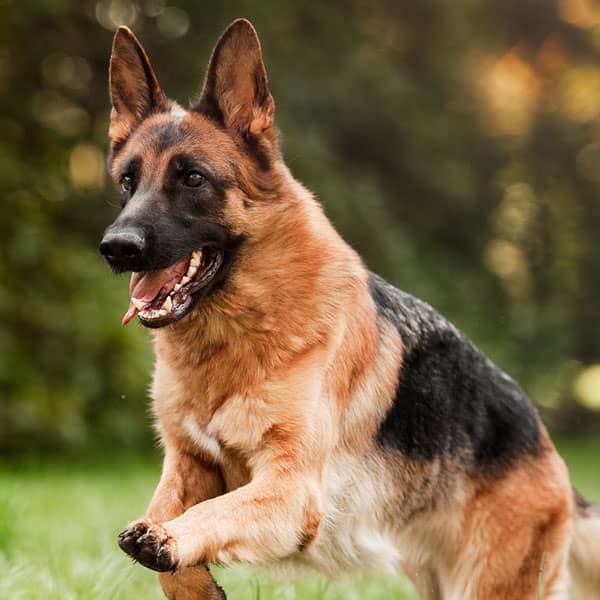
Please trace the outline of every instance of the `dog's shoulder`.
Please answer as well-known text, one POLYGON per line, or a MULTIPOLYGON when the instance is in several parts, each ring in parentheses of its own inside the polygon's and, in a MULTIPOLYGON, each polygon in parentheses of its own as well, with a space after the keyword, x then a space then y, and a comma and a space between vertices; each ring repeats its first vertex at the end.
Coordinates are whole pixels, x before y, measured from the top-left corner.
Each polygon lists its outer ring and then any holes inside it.
POLYGON ((398 331, 403 343, 403 360, 399 371, 396 392, 391 408, 379 428, 378 437, 380 444, 416 458, 431 459, 438 456, 451 455, 484 467, 500 466, 519 456, 537 451, 541 442, 540 422, 534 407, 520 386, 479 351, 469 339, 428 304, 396 288, 377 275, 370 274, 370 291, 377 308, 378 318, 390 322, 398 331))

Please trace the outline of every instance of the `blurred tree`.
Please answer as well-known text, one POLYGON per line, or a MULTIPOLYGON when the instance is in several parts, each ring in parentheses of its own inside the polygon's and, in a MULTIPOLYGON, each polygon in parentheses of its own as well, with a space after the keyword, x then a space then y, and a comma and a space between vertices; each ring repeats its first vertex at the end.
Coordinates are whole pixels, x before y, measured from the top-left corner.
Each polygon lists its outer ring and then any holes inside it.
POLYGON ((97 242, 118 208, 103 171, 108 113, 107 64, 113 28, 122 23, 132 26, 146 45, 165 89, 183 102, 197 92, 211 46, 227 22, 240 15, 252 19, 262 38, 287 160, 298 177, 316 192, 344 236, 361 252, 370 267, 441 309, 508 371, 520 379, 558 425, 582 427, 584 410, 600 410, 600 340, 597 333, 600 299, 600 198, 600 11, 592 0, 427 1, 347 0, 315 6, 289 0, 256 3, 147 0, 40 0, 33 2, 0 1, 0 194, 4 200, 0 234, 0 449, 81 446, 86 443, 137 445, 150 443, 145 407, 151 360, 146 331, 119 329, 120 316, 127 302, 124 279, 113 278, 96 253, 97 242))

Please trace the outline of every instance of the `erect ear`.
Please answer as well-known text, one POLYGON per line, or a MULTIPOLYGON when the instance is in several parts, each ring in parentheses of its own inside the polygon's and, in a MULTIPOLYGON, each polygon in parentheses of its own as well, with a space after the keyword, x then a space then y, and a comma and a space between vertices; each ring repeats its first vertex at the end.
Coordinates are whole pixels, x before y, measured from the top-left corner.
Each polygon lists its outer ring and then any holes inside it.
POLYGON ((109 83, 112 106, 110 123, 109 136, 113 142, 124 139, 136 124, 154 111, 166 109, 166 99, 161 89, 148 57, 143 48, 133 33, 128 27, 120 26, 114 35, 109 71, 109 83))
POLYGON ((273 125, 274 102, 270 92, 260 44, 257 33, 251 23, 245 19, 238 19, 227 28, 218 41, 211 56, 200 99, 192 108, 218 121, 227 128, 233 129, 243 134, 258 135, 273 125))

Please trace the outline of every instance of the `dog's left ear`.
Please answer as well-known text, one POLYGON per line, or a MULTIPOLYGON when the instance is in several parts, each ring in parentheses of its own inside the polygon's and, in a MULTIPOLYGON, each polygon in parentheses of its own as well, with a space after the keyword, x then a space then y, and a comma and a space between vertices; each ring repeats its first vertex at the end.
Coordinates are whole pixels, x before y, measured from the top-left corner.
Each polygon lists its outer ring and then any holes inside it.
POLYGON ((112 106, 109 134, 110 139, 114 142, 125 138, 134 127, 138 123, 153 112, 166 109, 167 102, 145 51, 131 30, 121 25, 115 33, 110 61, 109 74, 109 84, 112 106))
POLYGON ((238 19, 229 26, 218 41, 211 56, 200 99, 192 108, 215 120, 225 127, 243 134, 259 135, 273 125, 275 103, 270 92, 260 44, 256 31, 250 22, 245 19, 238 19))

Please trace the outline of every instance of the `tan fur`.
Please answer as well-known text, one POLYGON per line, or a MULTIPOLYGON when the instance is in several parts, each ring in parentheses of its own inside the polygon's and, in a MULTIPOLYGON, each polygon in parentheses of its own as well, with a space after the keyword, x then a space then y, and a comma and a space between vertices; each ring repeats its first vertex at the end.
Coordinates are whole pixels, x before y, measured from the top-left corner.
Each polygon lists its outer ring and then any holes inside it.
POLYGON ((449 573, 441 577, 446 598, 494 598, 500 600, 518 598, 534 600, 537 596, 539 579, 541 583, 541 598, 565 597, 566 572, 572 517, 570 485, 565 466, 549 443, 542 457, 533 461, 527 460, 503 477, 491 482, 473 482, 472 490, 465 505, 461 539, 453 561, 447 566, 449 573))
POLYGON ((160 573, 159 576, 160 583, 167 598, 171 600, 221 600, 222 596, 216 587, 210 574, 205 567, 193 567, 191 568, 185 568, 173 573, 160 573))
MULTIPOLYGON (((416 461, 384 449, 376 441, 378 427, 391 405, 404 352, 398 331, 379 319, 368 285, 368 273, 357 254, 341 239, 312 195, 290 175, 280 156, 273 120, 273 105, 255 31, 239 20, 224 35, 213 52, 199 110, 184 111, 176 106, 143 119, 130 136, 126 147, 143 158, 142 190, 158 189, 170 158, 181 151, 201 157, 209 169, 230 182, 219 219, 230 231, 245 236, 229 280, 174 326, 153 332, 156 361, 152 390, 154 419, 165 450, 163 474, 146 515, 130 527, 143 532, 148 553, 159 550, 177 566, 177 573, 160 575, 164 591, 170 599, 219 598, 218 591, 203 564, 242 561, 273 566, 283 571, 317 569, 331 576, 361 568, 394 571, 404 566, 422 597, 432 600, 534 600, 543 557, 542 598, 563 598, 573 521, 570 486, 564 465, 547 439, 542 453, 517 461, 510 471, 483 478, 466 470, 460 456, 416 461), (155 127, 175 118, 189 133, 162 152, 155 152, 155 127), (249 134, 270 168, 263 170, 242 142, 249 134), (225 129, 216 127, 208 111, 221 111, 225 129)), ((111 172, 117 181, 124 157, 114 159, 111 172)), ((121 125, 114 125, 110 133, 118 142, 121 125)), ((578 541, 576 556, 589 552, 578 541)))

